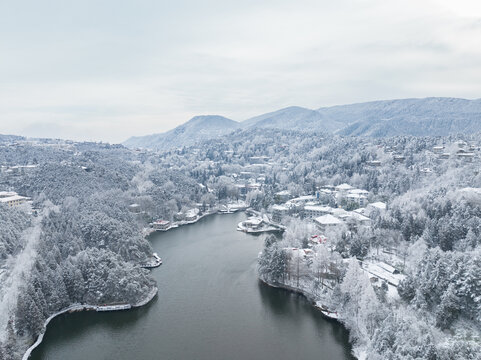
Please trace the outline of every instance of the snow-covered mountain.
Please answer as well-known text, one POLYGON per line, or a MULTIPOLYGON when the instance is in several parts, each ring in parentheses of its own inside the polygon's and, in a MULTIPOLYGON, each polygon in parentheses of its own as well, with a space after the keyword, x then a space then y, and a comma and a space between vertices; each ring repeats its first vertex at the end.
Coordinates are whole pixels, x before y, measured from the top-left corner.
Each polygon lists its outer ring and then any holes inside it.
POLYGON ((294 106, 254 117, 239 123, 221 116, 196 116, 188 122, 166 133, 130 138, 123 144, 129 147, 139 147, 165 150, 185 145, 191 145, 198 141, 212 139, 229 133, 237 129, 270 128, 303 131, 318 131, 334 133, 349 136, 367 136, 378 137, 404 135, 425 136, 442 136, 459 133, 472 133, 481 131, 481 99, 475 100, 469 100, 456 98, 425 98, 421 99, 409 99, 389 100, 325 107, 315 110, 294 106))
POLYGON ((135 148, 147 148, 159 150, 166 150, 179 147, 192 145, 199 141, 211 139, 231 132, 240 127, 239 123, 228 118, 216 115, 204 115, 202 116, 197 116, 185 123, 171 130, 164 133, 129 138, 123 144, 128 147, 135 148))
POLYGON ((186 145, 191 145, 199 141, 211 139, 227 134, 239 128, 273 128, 303 131, 319 131, 334 132, 344 125, 333 120, 325 121, 324 116, 317 111, 299 107, 293 106, 273 112, 261 115, 251 118, 239 123, 221 116, 197 116, 186 123, 164 133, 150 135, 137 137, 132 137, 123 143, 126 146, 132 148, 147 148, 159 150, 166 150, 186 145))
POLYGON ((481 131, 481 99, 475 100, 470 100, 455 98, 426 98, 422 99, 407 99, 379 101, 323 108, 317 110, 326 117, 348 125, 344 128, 339 130, 340 135, 381 137, 403 135, 426 136, 442 136, 459 133, 471 133, 481 131))
POLYGON ((303 131, 322 131, 333 132, 343 127, 343 124, 334 119, 329 119, 323 114, 318 111, 296 106, 290 107, 251 118, 241 123, 243 127, 272 128, 303 131))

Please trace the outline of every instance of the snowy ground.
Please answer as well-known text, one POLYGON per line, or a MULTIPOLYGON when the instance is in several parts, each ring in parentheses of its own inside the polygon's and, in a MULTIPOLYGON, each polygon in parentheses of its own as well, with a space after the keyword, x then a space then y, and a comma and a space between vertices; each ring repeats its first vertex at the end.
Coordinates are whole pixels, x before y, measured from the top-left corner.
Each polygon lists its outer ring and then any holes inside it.
POLYGON ((398 286, 400 281, 404 279, 405 276, 401 274, 393 274, 390 270, 386 269, 386 264, 382 262, 371 260, 367 260, 362 262, 362 269, 367 272, 370 278, 375 277, 379 279, 387 281, 391 285, 398 286))
POLYGON ((23 250, 14 257, 10 257, 6 262, 3 269, 0 280, 0 341, 4 341, 5 339, 7 325, 15 310, 20 289, 25 282, 35 261, 36 255, 36 249, 41 233, 41 221, 42 217, 35 218, 33 226, 25 231, 23 235, 25 238, 25 246, 23 250))

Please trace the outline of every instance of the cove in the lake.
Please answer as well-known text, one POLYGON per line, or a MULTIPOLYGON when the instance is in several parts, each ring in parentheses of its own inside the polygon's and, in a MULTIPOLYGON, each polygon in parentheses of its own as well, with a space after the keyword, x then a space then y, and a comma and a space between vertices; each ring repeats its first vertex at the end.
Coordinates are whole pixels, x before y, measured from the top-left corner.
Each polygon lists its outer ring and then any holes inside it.
POLYGON ((43 343, 32 354, 32 360, 139 360, 156 359, 189 360, 262 359, 266 360, 297 359, 343 360, 352 358, 347 331, 338 323, 327 320, 301 296, 284 290, 271 288, 259 282, 256 273, 256 258, 262 247, 264 237, 247 235, 236 231, 236 224, 246 217, 243 213, 224 215, 215 215, 202 219, 198 223, 151 235, 150 240, 155 251, 163 258, 164 264, 151 273, 157 281, 159 289, 158 296, 146 306, 128 311, 107 313, 85 312, 61 315, 49 324, 43 343))

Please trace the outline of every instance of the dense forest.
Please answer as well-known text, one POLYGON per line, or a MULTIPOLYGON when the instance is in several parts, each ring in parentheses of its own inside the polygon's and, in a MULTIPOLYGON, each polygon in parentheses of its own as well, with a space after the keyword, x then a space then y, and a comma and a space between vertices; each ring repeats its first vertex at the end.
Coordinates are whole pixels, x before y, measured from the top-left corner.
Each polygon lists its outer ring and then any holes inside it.
POLYGON ((240 199, 259 212, 269 215, 280 191, 287 191, 293 196, 312 195, 322 187, 346 183, 369 192, 368 201, 387 203, 387 211, 373 215, 370 229, 350 228, 327 234, 330 243, 315 245, 315 257, 299 259, 298 273, 291 272, 292 256, 285 248, 306 248, 309 237, 316 231, 311 223, 294 213, 285 220, 286 228, 283 238, 268 237, 259 262, 259 276, 268 283, 296 287, 344 315, 340 319, 350 331, 353 343, 372 359, 475 359, 481 351, 479 343, 481 327, 480 231, 481 177, 479 173, 479 147, 481 136, 362 138, 270 129, 236 130, 222 138, 165 152, 127 149, 120 145, 43 140, 5 139, 0 144, 0 191, 13 191, 32 199, 32 203, 12 208, 0 204, 0 279, 0 358, 18 359, 39 333, 46 318, 72 304, 138 303, 157 286, 141 265, 153 252, 142 231, 155 219, 173 220, 178 213, 198 206, 202 211, 240 199), (390 284, 371 284, 362 266, 380 254, 388 256, 403 278, 395 290, 390 284), (475 155, 469 162, 456 154, 468 146, 475 155), (444 157, 432 150, 436 146, 443 146, 444 157), (139 213, 128 210, 133 203, 140 207, 139 213))

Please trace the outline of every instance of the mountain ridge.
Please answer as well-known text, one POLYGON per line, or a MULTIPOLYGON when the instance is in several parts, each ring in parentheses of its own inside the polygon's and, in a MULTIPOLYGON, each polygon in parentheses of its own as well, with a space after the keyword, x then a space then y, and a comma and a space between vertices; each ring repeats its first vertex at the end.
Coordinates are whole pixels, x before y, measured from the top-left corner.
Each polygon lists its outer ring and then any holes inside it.
POLYGON ((315 110, 297 106, 291 106, 256 116, 239 122, 217 115, 203 115, 194 117, 187 122, 169 131, 163 133, 129 138, 123 144, 129 147, 139 147, 166 150, 185 145, 192 145, 196 142, 215 138, 229 133, 238 129, 275 129, 324 132, 346 136, 359 136, 378 137, 403 135, 426 136, 442 136, 459 133, 471 133, 481 131, 481 98, 473 100, 449 97, 428 97, 426 98, 416 98, 381 100, 325 107, 321 107, 315 110))
POLYGON ((199 141, 206 140, 229 133, 240 127, 239 123, 235 121, 219 115, 200 115, 192 118, 184 124, 180 125, 173 129, 166 132, 143 136, 131 137, 122 144, 128 147, 147 148, 158 150, 166 150, 178 147, 192 145, 199 141))

